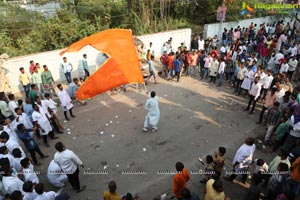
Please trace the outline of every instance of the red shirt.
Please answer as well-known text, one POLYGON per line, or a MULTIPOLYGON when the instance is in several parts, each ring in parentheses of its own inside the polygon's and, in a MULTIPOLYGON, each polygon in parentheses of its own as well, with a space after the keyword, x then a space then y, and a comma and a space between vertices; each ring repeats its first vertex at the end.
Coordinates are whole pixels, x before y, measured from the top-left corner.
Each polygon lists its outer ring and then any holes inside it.
POLYGON ((160 58, 161 63, 165 66, 169 65, 168 64, 168 55, 162 55, 160 58))
POLYGON ((214 54, 214 57, 218 57, 218 51, 214 49, 214 50, 211 51, 212 54, 214 54))
POLYGON ((264 46, 261 52, 261 53, 263 57, 267 57, 269 54, 269 49, 265 47, 264 46))
POLYGON ((34 69, 35 65, 34 64, 30 65, 30 66, 29 70, 32 75, 34 73, 34 69))

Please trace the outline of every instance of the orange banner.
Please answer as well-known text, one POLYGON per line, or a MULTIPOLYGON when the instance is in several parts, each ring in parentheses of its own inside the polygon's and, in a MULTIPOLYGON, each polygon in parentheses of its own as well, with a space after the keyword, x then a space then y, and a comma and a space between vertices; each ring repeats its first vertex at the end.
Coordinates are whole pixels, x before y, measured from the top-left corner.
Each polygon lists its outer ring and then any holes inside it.
POLYGON ((104 92, 116 87, 120 86, 124 84, 133 83, 144 83, 144 80, 140 66, 134 43, 134 39, 131 31, 124 29, 112 29, 94 34, 79 41, 74 43, 65 50, 60 53, 61 56, 66 52, 76 52, 80 50, 85 46, 89 45, 100 51, 104 53, 109 57, 107 61, 100 66, 97 71, 92 74, 77 91, 77 99, 83 99, 90 98, 96 95, 104 92))

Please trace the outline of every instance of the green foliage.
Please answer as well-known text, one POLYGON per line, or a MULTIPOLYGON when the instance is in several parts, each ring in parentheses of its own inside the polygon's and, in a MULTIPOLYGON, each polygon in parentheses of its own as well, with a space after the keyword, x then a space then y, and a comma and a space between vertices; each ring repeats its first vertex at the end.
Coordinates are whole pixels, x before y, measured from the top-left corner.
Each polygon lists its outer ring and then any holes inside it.
MULTIPOLYGON (((63 48, 85 37, 100 31, 112 28, 122 28, 131 29, 135 35, 138 35, 182 28, 196 28, 206 23, 212 23, 216 22, 216 14, 218 6, 222 4, 223 0, 72 0, 60 0, 61 4, 61 9, 57 11, 55 16, 47 18, 36 12, 31 12, 24 9, 17 5, 7 4, 0 3, 0 54, 6 52, 12 57, 26 54, 63 48)), ((259 0, 233 0, 233 3, 227 2, 227 10, 226 21, 235 21, 245 17, 240 16, 240 12, 242 1, 252 3, 259 0)), ((37 4, 43 4, 54 0, 37 0, 37 4)), ((257 11, 256 16, 262 16, 267 13, 257 11)))

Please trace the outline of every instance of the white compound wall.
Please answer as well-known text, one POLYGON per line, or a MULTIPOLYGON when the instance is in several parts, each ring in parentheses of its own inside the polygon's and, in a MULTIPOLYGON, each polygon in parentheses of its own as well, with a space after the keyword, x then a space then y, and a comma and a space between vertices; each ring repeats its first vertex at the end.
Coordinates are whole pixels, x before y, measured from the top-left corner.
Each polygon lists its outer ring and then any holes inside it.
MULTIPOLYGON (((9 79, 11 88, 13 93, 18 93, 23 90, 23 89, 18 80, 19 70, 20 67, 24 67, 26 72, 29 74, 29 64, 30 60, 34 60, 36 63, 40 63, 42 67, 45 63, 51 71, 56 82, 61 82, 65 81, 65 77, 61 68, 60 65, 64 56, 72 63, 73 67, 72 77, 83 77, 84 75, 83 71, 80 65, 80 61, 84 52, 88 57, 88 61, 90 68, 90 72, 94 72, 99 65, 107 58, 105 56, 90 46, 87 46, 80 51, 76 53, 66 53, 62 56, 58 55, 62 50, 57 50, 17 57, 11 58, 3 65, 7 78, 9 79)), ((146 48, 149 47, 149 43, 152 42, 155 53, 155 57, 158 59, 164 43, 172 36, 173 41, 172 44, 175 50, 183 42, 189 47, 191 39, 191 29, 181 29, 179 30, 163 32, 148 35, 136 36, 146 44, 146 48)))

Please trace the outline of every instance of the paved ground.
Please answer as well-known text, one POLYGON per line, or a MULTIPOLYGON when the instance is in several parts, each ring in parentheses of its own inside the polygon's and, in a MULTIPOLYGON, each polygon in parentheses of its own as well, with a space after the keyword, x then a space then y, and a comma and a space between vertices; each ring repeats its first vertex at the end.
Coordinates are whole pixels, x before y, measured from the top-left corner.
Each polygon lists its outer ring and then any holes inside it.
MULTIPOLYGON (((230 163, 237 148, 242 144, 244 139, 249 136, 263 135, 262 127, 255 124, 258 117, 258 110, 252 116, 243 111, 247 100, 232 94, 232 90, 227 86, 220 89, 206 81, 195 80, 189 77, 184 77, 179 83, 159 79, 159 84, 148 84, 148 91, 155 90, 159 96, 161 115, 158 132, 154 134, 142 132, 145 111, 143 105, 147 98, 145 91, 139 91, 130 87, 125 94, 110 95, 106 94, 98 95, 85 106, 76 106, 74 112, 77 117, 69 122, 64 123, 65 127, 70 130, 69 135, 67 130, 59 139, 65 143, 67 147, 77 153, 84 163, 86 167, 79 172, 82 185, 87 185, 87 190, 79 194, 72 192, 69 183, 64 191, 69 193, 74 200, 80 200, 89 199, 93 200, 102 199, 102 193, 107 187, 108 181, 113 180, 117 181, 119 195, 127 192, 138 193, 142 200, 150 200, 157 195, 166 193, 171 197, 172 175, 162 175, 157 171, 174 171, 176 161, 182 161, 188 170, 195 171, 202 167, 197 158, 212 154, 220 145, 228 148, 226 168, 230 170, 230 163), (125 175, 123 170, 142 172, 147 174, 133 175, 125 175), (88 174, 86 170, 97 173, 109 172, 107 174, 88 174)), ((245 191, 241 186, 225 182, 225 194, 235 200, 239 200, 245 191)), ((203 199, 204 185, 200 183, 200 175, 192 174, 188 187, 203 199)), ((50 158, 42 162, 42 166, 35 168, 42 173, 40 177, 46 177, 46 171, 50 158)), ((55 151, 54 147, 55 141, 50 141, 50 149, 40 145, 42 150, 52 157, 55 151)), ((274 157, 256 150, 255 157, 265 157, 268 162, 274 157)), ((41 182, 47 182, 45 178, 41 178, 41 182)), ((49 185, 47 189, 53 189, 49 185)))

